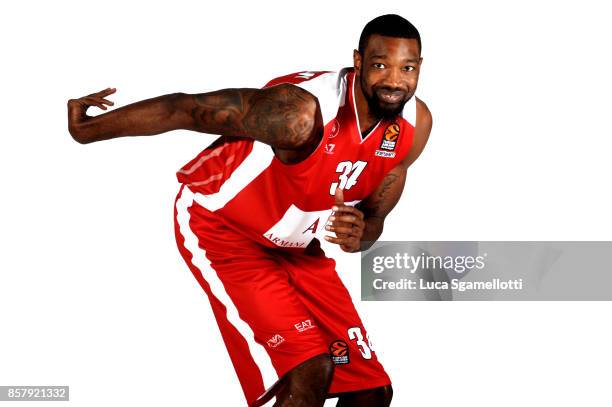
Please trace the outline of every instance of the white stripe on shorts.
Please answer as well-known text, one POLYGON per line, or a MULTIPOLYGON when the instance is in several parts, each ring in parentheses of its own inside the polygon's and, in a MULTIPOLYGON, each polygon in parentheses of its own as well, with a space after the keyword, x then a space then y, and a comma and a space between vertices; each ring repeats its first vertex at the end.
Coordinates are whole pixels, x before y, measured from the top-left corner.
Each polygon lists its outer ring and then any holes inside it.
POLYGON ((191 229, 189 225, 190 215, 188 209, 194 201, 194 193, 186 186, 185 186, 176 204, 177 212, 177 221, 179 225, 179 230, 185 241, 184 246, 192 255, 192 263, 200 272, 209 285, 212 293, 226 308, 228 321, 233 325, 244 338, 248 345, 250 353, 259 369, 262 375, 264 385, 266 389, 276 382, 278 378, 269 356, 264 347, 255 341, 254 337, 254 333, 249 325, 241 319, 235 306, 225 289, 215 270, 211 266, 210 261, 206 258, 204 250, 198 246, 198 238, 191 229))
POLYGON ((196 193, 194 198, 197 203, 211 211, 215 211, 222 208, 269 166, 274 158, 274 153, 269 145, 254 140, 251 151, 241 164, 236 168, 225 182, 221 186, 218 192, 206 195, 200 193, 196 193))

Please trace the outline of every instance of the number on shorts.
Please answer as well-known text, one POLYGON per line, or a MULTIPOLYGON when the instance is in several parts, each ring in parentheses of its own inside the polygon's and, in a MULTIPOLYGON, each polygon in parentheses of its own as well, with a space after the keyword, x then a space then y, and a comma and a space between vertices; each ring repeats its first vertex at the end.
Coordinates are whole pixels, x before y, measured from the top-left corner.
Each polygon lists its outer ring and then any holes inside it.
POLYGON ((372 352, 373 350, 364 340, 360 327, 352 327, 348 329, 348 337, 352 340, 356 340, 356 344, 358 345, 360 352, 363 358, 368 360, 372 358, 372 352))

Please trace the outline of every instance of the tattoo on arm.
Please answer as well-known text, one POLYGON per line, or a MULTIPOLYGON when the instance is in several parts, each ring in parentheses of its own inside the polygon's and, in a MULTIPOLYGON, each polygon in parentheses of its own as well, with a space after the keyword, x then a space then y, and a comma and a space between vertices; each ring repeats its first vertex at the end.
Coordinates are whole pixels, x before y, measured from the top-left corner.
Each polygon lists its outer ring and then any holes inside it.
POLYGON ((356 206, 363 211, 364 215, 365 227, 361 242, 360 250, 366 250, 379 238, 382 233, 384 225, 384 219, 398 202, 404 187, 406 173, 405 168, 399 166, 386 175, 376 190, 364 200, 356 206))
POLYGON ((197 95, 191 95, 192 101, 191 113, 193 130, 223 135, 249 137, 281 149, 298 149, 311 143, 322 123, 319 108, 316 99, 308 92, 294 85, 278 85, 264 89, 229 89, 197 95))
POLYGON ((224 90, 203 94, 190 95, 192 99, 193 105, 191 109, 191 116, 193 120, 193 129, 198 131, 218 134, 225 133, 225 135, 236 136, 242 131, 239 125, 240 119, 244 112, 244 99, 249 94, 254 92, 254 90, 249 90, 228 89, 224 90))
POLYGON ((363 211, 366 218, 378 218, 382 221, 398 202, 402 192, 405 180, 405 170, 393 171, 387 174, 375 192, 359 204, 361 210, 363 211))

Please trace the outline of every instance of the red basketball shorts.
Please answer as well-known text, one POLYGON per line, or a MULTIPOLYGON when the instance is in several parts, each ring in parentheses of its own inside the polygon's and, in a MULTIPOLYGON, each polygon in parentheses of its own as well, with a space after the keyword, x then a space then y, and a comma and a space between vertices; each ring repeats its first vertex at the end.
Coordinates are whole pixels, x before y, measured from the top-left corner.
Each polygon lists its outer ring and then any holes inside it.
POLYGON ((197 280, 206 293, 249 406, 284 374, 314 356, 328 354, 336 365, 330 393, 338 393, 368 389, 390 384, 390 379, 377 359, 368 337, 347 290, 336 273, 334 260, 327 258, 317 244, 302 252, 270 249, 251 241, 225 224, 219 216, 196 203, 190 190, 184 185, 177 196, 175 208, 175 230, 179 251, 197 280))

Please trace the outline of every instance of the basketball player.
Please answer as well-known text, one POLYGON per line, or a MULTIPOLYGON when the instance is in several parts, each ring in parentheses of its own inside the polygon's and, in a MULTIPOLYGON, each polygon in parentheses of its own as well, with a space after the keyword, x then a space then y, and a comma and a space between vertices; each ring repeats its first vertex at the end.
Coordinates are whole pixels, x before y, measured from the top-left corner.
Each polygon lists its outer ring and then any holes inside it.
POLYGON ((219 327, 249 406, 259 406, 276 397, 275 406, 322 406, 326 398, 339 397, 338 406, 389 406, 392 395, 391 381, 377 359, 375 352, 347 291, 335 271, 335 262, 323 254, 319 242, 322 237, 349 253, 365 249, 381 235, 385 218, 402 194, 407 168, 418 158, 428 139, 432 121, 427 106, 414 96, 422 60, 420 35, 413 25, 398 15, 383 15, 366 24, 353 55, 355 67, 333 72, 301 72, 274 79, 262 89, 228 89, 200 94, 175 93, 138 102, 95 117, 85 115, 91 105, 105 110, 114 104, 105 98, 116 91, 111 88, 68 102, 69 133, 80 143, 89 143, 118 137, 154 135, 182 128, 221 136, 176 173, 181 186, 175 204, 175 230, 179 251, 209 299, 219 327))

